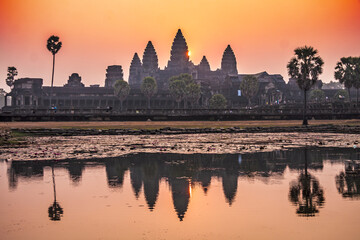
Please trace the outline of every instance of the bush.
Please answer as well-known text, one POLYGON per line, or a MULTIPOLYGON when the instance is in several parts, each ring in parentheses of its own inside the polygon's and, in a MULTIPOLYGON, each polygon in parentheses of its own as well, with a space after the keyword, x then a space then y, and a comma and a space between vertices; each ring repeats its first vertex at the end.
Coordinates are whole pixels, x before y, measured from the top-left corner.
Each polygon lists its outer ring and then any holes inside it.
POLYGON ((216 94, 212 96, 209 101, 209 107, 212 109, 225 109, 227 106, 227 101, 225 97, 221 94, 216 94))

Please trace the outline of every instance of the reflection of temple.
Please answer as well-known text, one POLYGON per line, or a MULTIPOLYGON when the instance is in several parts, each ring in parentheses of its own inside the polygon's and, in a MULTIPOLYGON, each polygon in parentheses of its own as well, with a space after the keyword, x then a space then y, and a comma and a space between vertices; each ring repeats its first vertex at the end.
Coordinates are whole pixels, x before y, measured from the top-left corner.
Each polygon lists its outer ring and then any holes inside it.
POLYGON ((105 162, 106 169, 106 173, 109 187, 118 188, 118 187, 121 188, 123 184, 124 179, 124 175, 126 171, 128 168, 127 163, 126 163, 123 161, 110 160, 105 162))
POLYGON ((172 195, 174 207, 178 217, 182 222, 187 210, 190 198, 190 183, 188 179, 184 178, 174 178, 169 181, 171 188, 172 195))
POLYGON ((25 161, 25 163, 21 164, 12 163, 11 166, 8 171, 8 176, 9 188, 12 189, 16 189, 18 184, 19 178, 22 179, 29 179, 33 180, 42 179, 43 177, 43 166, 35 164, 28 163, 28 165, 25 161))
POLYGON ((226 200, 229 204, 231 206, 235 198, 237 190, 238 182, 238 174, 232 173, 228 174, 224 174, 222 178, 222 183, 223 189, 226 199, 226 200))
POLYGON ((76 184, 80 182, 81 180, 82 174, 85 167, 84 163, 82 160, 81 162, 75 161, 69 161, 69 165, 68 166, 70 177, 73 183, 76 184))
MULTIPOLYGON (((323 160, 340 161, 344 158, 351 159, 357 159, 358 149, 329 149, 324 150, 318 149, 308 149, 305 153, 304 149, 296 149, 288 151, 281 151, 247 154, 242 155, 234 154, 191 154, 187 155, 175 154, 153 154, 141 153, 117 158, 82 161, 71 160, 67 161, 35 161, 11 162, 8 172, 9 189, 15 189, 18 184, 25 180, 29 181, 43 177, 45 168, 54 165, 55 169, 66 169, 72 181, 78 184, 82 179, 82 175, 86 168, 95 167, 104 168, 109 188, 122 188, 125 177, 129 172, 129 178, 132 189, 136 198, 142 197, 140 193, 143 193, 146 203, 151 211, 155 211, 159 193, 159 187, 162 180, 167 182, 171 191, 174 209, 178 218, 184 220, 191 201, 191 188, 201 187, 205 194, 211 190, 211 180, 216 178, 222 181, 222 187, 226 202, 230 205, 235 204, 238 190, 238 179, 250 178, 267 179, 281 175, 287 167, 294 170, 304 170, 305 155, 308 168, 315 171, 322 167, 323 160)), ((290 187, 289 200, 298 206, 299 213, 312 211, 314 215, 323 204, 324 192, 317 179, 310 175, 301 174, 297 180, 290 187)), ((339 191, 346 197, 359 197, 360 181, 342 175, 337 185, 339 191)))
POLYGON ((144 188, 144 193, 145 197, 148 207, 152 212, 154 208, 156 203, 159 191, 159 181, 160 181, 158 169, 157 162, 153 161, 152 162, 150 158, 150 162, 145 160, 145 164, 142 165, 142 169, 144 188))
POLYGON ((339 175, 337 175, 335 179, 336 181, 336 186, 338 190, 339 193, 345 198, 356 199, 360 199, 360 161, 353 161, 349 160, 345 162, 345 171, 341 171, 339 175))
POLYGON ((138 166, 137 166, 133 165, 135 166, 130 166, 130 177, 132 188, 137 199, 138 199, 142 186, 142 177, 143 179, 141 168, 138 166))

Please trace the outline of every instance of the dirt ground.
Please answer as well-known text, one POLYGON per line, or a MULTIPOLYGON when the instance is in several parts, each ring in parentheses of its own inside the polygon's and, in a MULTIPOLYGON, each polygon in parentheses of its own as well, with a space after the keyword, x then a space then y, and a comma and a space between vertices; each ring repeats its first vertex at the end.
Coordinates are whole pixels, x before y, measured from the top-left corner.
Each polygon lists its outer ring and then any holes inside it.
MULTIPOLYGON (((300 126, 303 122, 300 120, 263 120, 261 121, 142 121, 120 122, 122 121, 112 122, 104 121, 82 122, 0 122, 0 128, 84 128, 107 129, 113 128, 114 129, 157 129, 165 127, 184 128, 206 128, 234 127, 238 127, 242 128, 249 127, 294 126, 300 126)), ((351 120, 309 120, 310 125, 333 124, 338 125, 360 125, 360 119, 353 119, 351 120)))

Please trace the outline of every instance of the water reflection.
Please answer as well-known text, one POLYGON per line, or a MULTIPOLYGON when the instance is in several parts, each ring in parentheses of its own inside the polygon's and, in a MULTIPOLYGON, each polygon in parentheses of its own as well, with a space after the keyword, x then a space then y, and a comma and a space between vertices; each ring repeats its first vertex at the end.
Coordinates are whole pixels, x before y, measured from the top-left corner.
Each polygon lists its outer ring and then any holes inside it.
POLYGON ((315 214, 319 212, 318 208, 323 207, 325 200, 324 191, 320 185, 318 180, 310 174, 301 173, 297 181, 296 181, 291 184, 289 196, 291 202, 298 206, 296 213, 300 216, 311 217, 315 216, 315 214))
POLYGON ((341 170, 340 174, 335 177, 337 190, 345 198, 356 199, 360 199, 360 161, 354 161, 349 160, 345 162, 345 172, 341 170))
MULTIPOLYGON (((129 172, 131 188, 137 200, 142 190, 149 211, 154 211, 159 197, 159 186, 161 181, 167 181, 171 194, 173 206, 179 220, 183 222, 191 200, 191 189, 195 186, 201 186, 206 195, 211 189, 211 183, 214 178, 221 180, 224 199, 230 207, 236 202, 239 180, 239 176, 242 180, 260 179, 266 183, 271 183, 271 179, 281 178, 286 168, 297 171, 301 171, 297 180, 291 184, 289 192, 289 201, 297 206, 297 213, 301 216, 314 216, 325 203, 324 191, 316 177, 316 171, 323 169, 323 160, 338 161, 344 159, 355 159, 358 150, 350 151, 346 149, 326 149, 326 151, 319 149, 296 149, 294 150, 239 155, 235 154, 193 154, 189 155, 173 154, 138 154, 108 159, 104 159, 57 161, 36 161, 12 162, 8 170, 9 189, 14 191, 17 187, 21 178, 31 181, 33 179, 43 179, 44 167, 52 167, 52 171, 59 169, 67 169, 73 184, 76 188, 82 180, 82 174, 86 168, 95 165, 101 168, 105 168, 107 184, 110 189, 118 189, 123 187, 125 177, 129 172), (311 169, 311 174, 307 171, 311 169)), ((354 192, 359 193, 359 181, 355 182, 344 175, 338 185, 341 192, 354 192)), ((49 216, 51 220, 60 220, 63 213, 63 210, 56 199, 55 176, 53 180, 54 190, 54 202, 49 208, 49 216)))
POLYGON ((48 215, 50 219, 50 220, 55 221, 60 221, 63 214, 63 209, 57 201, 56 198, 56 188, 55 179, 54 168, 52 165, 52 173, 53 187, 54 199, 53 203, 48 209, 48 215))
POLYGON ((318 208, 323 207, 325 202, 324 191, 320 185, 318 180, 315 177, 308 173, 308 149, 306 148, 303 150, 304 168, 297 180, 292 182, 290 187, 289 194, 289 198, 292 203, 298 207, 296 213, 300 216, 308 217, 312 217, 319 212, 318 208))

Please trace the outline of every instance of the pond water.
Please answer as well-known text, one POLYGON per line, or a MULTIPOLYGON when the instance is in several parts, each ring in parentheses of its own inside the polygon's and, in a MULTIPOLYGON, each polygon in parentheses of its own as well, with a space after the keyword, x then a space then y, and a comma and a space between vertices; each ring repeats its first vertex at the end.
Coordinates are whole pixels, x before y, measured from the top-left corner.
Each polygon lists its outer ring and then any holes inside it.
POLYGON ((138 154, 106 159, 59 161, 36 161, 0 162, 0 239, 341 239, 359 239, 360 207, 360 177, 344 173, 344 160, 360 160, 360 151, 356 149, 324 148, 311 148, 263 153, 245 154, 138 154))

